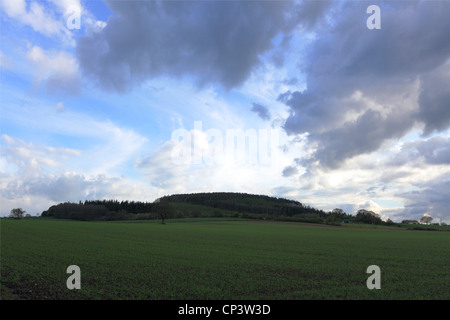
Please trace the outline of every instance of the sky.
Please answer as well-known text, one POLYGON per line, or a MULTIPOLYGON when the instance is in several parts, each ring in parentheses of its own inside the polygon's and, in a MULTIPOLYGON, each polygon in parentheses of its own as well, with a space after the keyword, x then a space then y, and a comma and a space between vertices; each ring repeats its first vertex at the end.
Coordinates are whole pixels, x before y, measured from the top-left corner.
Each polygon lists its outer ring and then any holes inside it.
POLYGON ((0 64, 1 69, 0 216, 7 216, 11 209, 20 207, 35 216, 57 203, 101 199, 152 201, 164 195, 200 192, 244 192, 292 199, 326 211, 339 207, 351 215, 364 208, 397 222, 407 219, 419 220, 425 213, 438 222, 450 222, 450 1, 302 1, 277 0, 201 1, 0 0, 1 24, 0 64))

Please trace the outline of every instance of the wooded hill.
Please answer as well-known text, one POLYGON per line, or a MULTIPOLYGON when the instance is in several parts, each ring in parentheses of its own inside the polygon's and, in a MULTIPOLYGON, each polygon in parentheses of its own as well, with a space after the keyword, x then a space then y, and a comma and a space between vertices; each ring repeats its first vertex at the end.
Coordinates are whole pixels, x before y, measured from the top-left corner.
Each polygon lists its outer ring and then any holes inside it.
POLYGON ((258 195, 242 193, 235 193, 216 192, 212 193, 179 194, 161 198, 173 203, 186 203, 205 206, 228 211, 253 215, 274 216, 278 216, 282 215, 287 216, 305 215, 312 216, 316 216, 321 218, 325 217, 327 213, 312 207, 304 205, 297 201, 281 198, 272 197, 264 195, 258 195))
POLYGON ((297 201, 281 198, 243 193, 215 192, 211 193, 176 194, 162 197, 153 202, 120 201, 116 200, 93 200, 76 203, 67 202, 52 206, 42 213, 42 217, 50 217, 66 219, 89 220, 107 220, 176 218, 191 217, 234 217, 259 219, 288 220, 322 223, 332 215, 336 219, 345 219, 351 217, 342 211, 326 212, 301 203, 297 201))

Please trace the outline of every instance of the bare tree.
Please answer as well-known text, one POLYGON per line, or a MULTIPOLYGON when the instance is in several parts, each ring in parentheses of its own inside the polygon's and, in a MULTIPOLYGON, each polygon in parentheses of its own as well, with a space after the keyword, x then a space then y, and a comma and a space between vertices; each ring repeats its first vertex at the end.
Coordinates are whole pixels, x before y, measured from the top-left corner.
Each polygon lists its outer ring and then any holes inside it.
POLYGON ((10 213, 9 217, 17 219, 21 219, 23 218, 26 211, 21 208, 15 208, 11 210, 10 213))

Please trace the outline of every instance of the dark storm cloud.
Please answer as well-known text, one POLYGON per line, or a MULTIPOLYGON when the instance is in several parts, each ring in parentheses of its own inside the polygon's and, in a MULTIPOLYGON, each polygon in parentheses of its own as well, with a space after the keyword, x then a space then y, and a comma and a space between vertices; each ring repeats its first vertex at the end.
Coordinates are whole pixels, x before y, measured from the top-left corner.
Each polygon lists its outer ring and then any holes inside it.
POLYGON ((298 174, 298 170, 296 166, 288 166, 287 168, 286 166, 282 172, 282 175, 285 177, 289 177, 298 174))
POLYGON ((314 160, 319 160, 322 166, 336 168, 346 159, 378 150, 387 141, 400 138, 407 133, 418 123, 425 123, 425 133, 444 130, 450 126, 449 90, 450 84, 449 68, 450 46, 448 39, 450 32, 450 1, 398 1, 377 3, 381 9, 381 30, 369 30, 366 26, 366 20, 369 16, 366 12, 367 2, 350 1, 333 5, 330 25, 321 24, 316 28, 317 36, 311 47, 306 49, 303 71, 307 79, 307 89, 302 92, 297 91, 284 93, 277 98, 290 107, 291 112, 285 123, 285 130, 291 134, 310 133, 309 139, 319 145, 314 160), (420 82, 419 112, 400 98, 410 93, 416 80, 420 82), (348 99, 356 92, 360 92, 366 100, 348 99), (345 116, 350 113, 359 115, 351 121, 345 116))
POLYGON ((420 108, 419 117, 425 124, 424 134, 428 135, 434 132, 444 130, 450 126, 450 59, 445 67, 444 65, 434 72, 425 75, 420 79, 422 80, 421 93, 419 99, 420 108))
MULTIPOLYGON (((77 54, 81 68, 85 75, 90 76, 104 88, 120 92, 126 91, 150 78, 159 76, 190 77, 200 85, 211 83, 219 84, 228 89, 243 83, 254 68, 261 63, 258 56, 273 48, 272 40, 279 34, 288 37, 291 30, 298 24, 300 18, 294 1, 108 1, 108 5, 114 15, 109 18, 105 29, 79 38, 77 46, 77 54)), ((312 18, 304 18, 303 24, 309 25, 312 18)))
POLYGON ((401 149, 388 163, 388 165, 399 166, 409 163, 413 163, 417 165, 421 163, 431 165, 441 165, 445 164, 450 165, 450 137, 440 136, 436 136, 425 140, 419 140, 406 142, 401 149))
POLYGON ((320 160, 322 165, 331 168, 337 167, 343 160, 362 154, 369 153, 378 150, 387 139, 401 138, 411 127, 411 120, 404 117, 404 114, 391 114, 385 118, 379 112, 369 109, 354 122, 346 123, 341 127, 316 135, 312 135, 313 138, 321 142, 315 155, 315 160, 320 160))
POLYGON ((302 22, 302 26, 307 29, 315 26, 320 21, 325 18, 324 13, 327 12, 333 3, 333 1, 329 0, 316 1, 312 1, 306 0, 308 1, 302 1, 297 8, 296 13, 302 22))
POLYGON ((252 106, 251 111, 255 112, 261 119, 266 120, 270 120, 271 116, 269 111, 266 107, 262 105, 257 103, 253 103, 252 106))

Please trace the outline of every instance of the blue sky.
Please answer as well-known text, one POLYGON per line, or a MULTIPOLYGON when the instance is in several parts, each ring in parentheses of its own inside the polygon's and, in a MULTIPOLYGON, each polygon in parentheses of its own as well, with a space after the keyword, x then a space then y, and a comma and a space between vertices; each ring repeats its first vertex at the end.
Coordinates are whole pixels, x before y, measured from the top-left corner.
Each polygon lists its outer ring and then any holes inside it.
POLYGON ((448 41, 450 5, 448 1, 285 1, 86 1, 79 0, 49 1, 1 0, 1 132, 0 185, 1 215, 8 215, 12 208, 20 207, 34 215, 59 202, 93 199, 109 199, 151 201, 166 194, 217 191, 246 192, 289 198, 326 210, 338 207, 353 215, 360 208, 369 209, 395 221, 420 218, 425 214, 449 224, 450 186, 450 45, 448 41), (373 3, 380 8, 381 29, 368 29, 366 22, 372 16, 365 11, 373 3), (80 28, 72 28, 78 21, 80 28))

